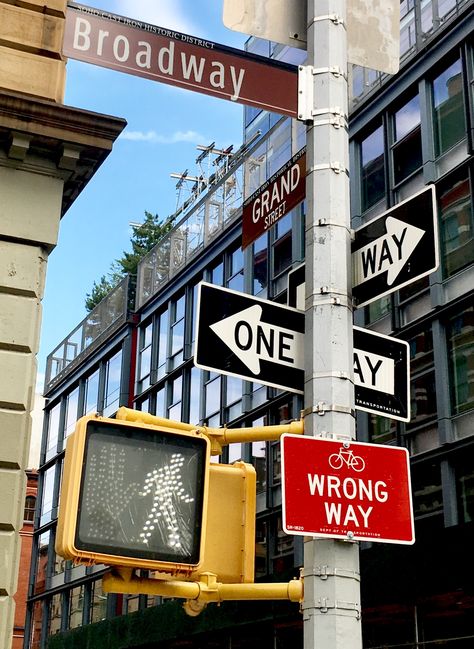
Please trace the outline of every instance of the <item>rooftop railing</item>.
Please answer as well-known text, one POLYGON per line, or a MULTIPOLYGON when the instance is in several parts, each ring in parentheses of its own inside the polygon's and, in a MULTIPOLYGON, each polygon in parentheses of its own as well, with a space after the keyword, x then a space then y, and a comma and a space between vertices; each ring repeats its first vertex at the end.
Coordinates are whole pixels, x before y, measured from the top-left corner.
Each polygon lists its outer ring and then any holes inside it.
POLYGON ((258 145, 258 141, 247 143, 234 156, 227 168, 208 190, 204 197, 194 205, 174 228, 161 239, 156 245, 138 264, 137 280, 136 305, 137 310, 141 307, 179 272, 199 253, 204 249, 241 214, 244 200, 244 162, 258 145))
POLYGON ((126 321, 129 309, 133 307, 134 289, 134 278, 126 276, 88 315, 47 357, 46 372, 44 388, 44 395, 58 382, 81 360, 97 346, 107 333, 108 335, 126 321))

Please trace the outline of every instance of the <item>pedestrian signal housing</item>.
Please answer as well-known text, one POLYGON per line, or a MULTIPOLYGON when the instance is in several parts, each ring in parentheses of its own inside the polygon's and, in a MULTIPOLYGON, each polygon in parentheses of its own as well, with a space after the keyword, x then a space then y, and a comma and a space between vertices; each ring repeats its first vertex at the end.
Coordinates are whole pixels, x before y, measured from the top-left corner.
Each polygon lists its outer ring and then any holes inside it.
POLYGON ((65 558, 80 563, 98 563, 143 568, 173 574, 189 574, 199 569, 204 554, 210 451, 210 441, 200 433, 119 420, 88 416, 79 420, 74 433, 67 442, 56 542, 56 552, 65 558))

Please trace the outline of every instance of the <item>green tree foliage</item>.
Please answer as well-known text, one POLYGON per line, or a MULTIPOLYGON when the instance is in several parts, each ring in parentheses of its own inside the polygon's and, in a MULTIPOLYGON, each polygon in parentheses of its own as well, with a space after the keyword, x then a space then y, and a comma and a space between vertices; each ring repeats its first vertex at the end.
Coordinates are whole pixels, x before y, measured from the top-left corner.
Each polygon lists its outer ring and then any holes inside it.
POLYGON ((163 236, 172 228, 173 220, 173 216, 163 220, 156 214, 145 211, 145 219, 140 225, 134 226, 131 238, 131 252, 124 251, 122 256, 114 261, 107 276, 102 276, 98 282, 94 282, 91 292, 86 294, 85 303, 85 307, 89 313, 127 274, 136 275, 139 262, 146 253, 150 251, 163 236))

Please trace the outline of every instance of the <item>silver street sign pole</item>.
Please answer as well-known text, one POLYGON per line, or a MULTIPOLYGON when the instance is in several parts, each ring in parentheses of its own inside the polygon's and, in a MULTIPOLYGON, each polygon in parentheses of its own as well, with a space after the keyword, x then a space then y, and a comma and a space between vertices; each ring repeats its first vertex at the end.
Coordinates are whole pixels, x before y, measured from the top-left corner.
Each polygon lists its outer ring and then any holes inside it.
MULTIPOLYGON (((305 407, 304 416, 305 434, 315 436, 346 436, 347 440, 355 438, 352 332, 350 228, 348 161, 348 110, 346 0, 308 0, 308 65, 300 69, 298 117, 307 122, 307 200, 306 233, 305 407)), ((359 545, 349 540, 316 539, 305 537, 304 580, 304 649, 361 649, 359 545)))

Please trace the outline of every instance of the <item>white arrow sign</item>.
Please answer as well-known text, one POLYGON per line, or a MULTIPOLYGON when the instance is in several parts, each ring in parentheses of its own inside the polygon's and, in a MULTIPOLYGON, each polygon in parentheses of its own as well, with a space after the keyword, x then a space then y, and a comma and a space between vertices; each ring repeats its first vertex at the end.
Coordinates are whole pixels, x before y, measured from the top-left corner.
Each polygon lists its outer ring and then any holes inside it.
POLYGON ((370 279, 387 271, 387 285, 392 285, 426 231, 392 217, 387 217, 386 222, 386 234, 353 253, 353 286, 357 286, 370 279))
POLYGON ((291 330, 266 323, 261 321, 262 307, 256 304, 224 319, 210 326, 211 329, 248 368, 256 377, 260 372, 260 360, 271 361, 280 365, 304 369, 304 335, 291 330))

